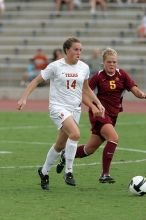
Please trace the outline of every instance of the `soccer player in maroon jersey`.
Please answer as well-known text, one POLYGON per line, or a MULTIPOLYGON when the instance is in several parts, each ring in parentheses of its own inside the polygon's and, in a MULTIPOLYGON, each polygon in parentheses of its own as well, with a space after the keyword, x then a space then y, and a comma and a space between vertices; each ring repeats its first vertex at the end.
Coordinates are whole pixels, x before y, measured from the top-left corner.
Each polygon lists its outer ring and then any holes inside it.
MULTIPOLYGON (((123 95, 125 90, 130 91, 138 98, 142 99, 146 99, 146 94, 138 88, 136 84, 126 72, 122 69, 117 69, 117 65, 118 55, 116 51, 108 47, 103 53, 103 70, 98 72, 90 79, 89 84, 92 90, 97 90, 97 96, 100 101, 105 108, 105 117, 94 117, 92 113, 91 109, 89 109, 89 117, 91 125, 91 134, 87 144, 78 146, 75 158, 82 158, 94 153, 104 141, 105 142, 105 146, 103 150, 102 161, 102 172, 98 182, 105 183, 113 183, 116 181, 111 177, 109 173, 111 162, 116 148, 118 143, 118 135, 115 129, 115 126, 119 112, 123 111, 122 105, 123 95)), ((62 152, 60 162, 56 168, 57 173, 61 172, 64 166, 65 162, 65 154, 66 153, 62 152)))

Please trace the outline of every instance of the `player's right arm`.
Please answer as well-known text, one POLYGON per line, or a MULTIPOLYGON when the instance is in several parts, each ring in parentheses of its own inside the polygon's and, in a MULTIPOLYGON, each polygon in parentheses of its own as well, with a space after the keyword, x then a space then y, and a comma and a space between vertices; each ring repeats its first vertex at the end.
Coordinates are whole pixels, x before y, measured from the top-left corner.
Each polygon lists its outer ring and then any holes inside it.
POLYGON ((104 117, 105 109, 98 98, 97 97, 94 93, 89 86, 88 82, 89 81, 85 80, 83 85, 83 89, 82 100, 84 104, 88 106, 88 107, 92 109, 93 114, 95 117, 98 116, 104 117), (95 106, 93 103, 93 102, 96 104, 95 106))
POLYGON ((41 75, 40 73, 37 77, 30 82, 22 95, 22 96, 18 102, 17 110, 18 108, 18 110, 22 110, 26 104, 27 103, 27 99, 29 96, 33 91, 40 83, 44 82, 44 80, 41 75))

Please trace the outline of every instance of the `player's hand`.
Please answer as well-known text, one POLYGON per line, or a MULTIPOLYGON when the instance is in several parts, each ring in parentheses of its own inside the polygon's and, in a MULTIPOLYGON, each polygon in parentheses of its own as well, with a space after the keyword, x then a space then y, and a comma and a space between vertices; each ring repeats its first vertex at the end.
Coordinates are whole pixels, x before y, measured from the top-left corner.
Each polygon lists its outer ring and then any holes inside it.
POLYGON ((94 117, 101 116, 99 117, 104 117, 104 114, 105 110, 103 106, 102 105, 97 107, 98 106, 93 105, 92 108, 92 112, 94 117))
POLYGON ((146 99, 146 95, 143 91, 142 93, 142 98, 145 99, 146 99))
POLYGON ((101 113, 101 117, 105 117, 105 109, 103 105, 102 104, 98 104, 97 106, 101 113))
POLYGON ((26 100, 20 99, 18 102, 17 110, 18 108, 18 110, 22 110, 26 104, 26 100))

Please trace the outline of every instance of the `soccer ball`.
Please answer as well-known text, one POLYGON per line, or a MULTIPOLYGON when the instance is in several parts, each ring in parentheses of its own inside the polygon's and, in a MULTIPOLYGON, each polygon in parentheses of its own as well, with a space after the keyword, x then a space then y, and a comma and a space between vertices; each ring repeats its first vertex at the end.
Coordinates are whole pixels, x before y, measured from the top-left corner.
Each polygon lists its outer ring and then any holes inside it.
POLYGON ((129 190, 132 194, 140 196, 144 196, 142 195, 146 194, 146 178, 142 176, 136 176, 132 178, 129 184, 129 190))

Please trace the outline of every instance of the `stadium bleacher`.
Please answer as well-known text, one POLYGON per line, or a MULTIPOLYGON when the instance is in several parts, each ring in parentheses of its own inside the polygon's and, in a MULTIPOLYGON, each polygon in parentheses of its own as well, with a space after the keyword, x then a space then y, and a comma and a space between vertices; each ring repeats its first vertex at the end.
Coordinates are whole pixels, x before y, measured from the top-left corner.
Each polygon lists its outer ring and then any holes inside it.
POLYGON ((26 69, 29 60, 35 53, 36 49, 42 48, 48 55, 51 59, 53 48, 60 47, 65 39, 70 36, 75 36, 80 38, 84 48, 82 59, 88 59, 93 48, 98 47, 102 50, 106 47, 112 47, 117 50, 120 56, 119 65, 120 66, 125 69, 131 74, 133 74, 135 79, 140 83, 140 86, 144 87, 145 78, 146 56, 146 39, 138 39, 136 30, 141 21, 144 9, 146 4, 141 3, 135 4, 135 3, 128 5, 119 5, 116 3, 108 3, 108 10, 104 13, 99 9, 97 7, 97 15, 93 17, 90 13, 90 7, 87 1, 82 0, 82 6, 80 9, 70 12, 65 9, 62 11, 60 16, 58 17, 54 7, 53 0, 34 1, 27 0, 21 1, 6 1, 6 11, 4 16, 0 21, 0 86, 18 86, 22 75, 26 69))

